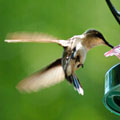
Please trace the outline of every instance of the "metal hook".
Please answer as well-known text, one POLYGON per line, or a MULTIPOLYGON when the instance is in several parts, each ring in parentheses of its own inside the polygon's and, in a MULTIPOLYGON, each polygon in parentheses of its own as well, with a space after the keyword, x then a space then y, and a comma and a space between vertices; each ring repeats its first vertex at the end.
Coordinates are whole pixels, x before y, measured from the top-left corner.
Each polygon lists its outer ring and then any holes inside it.
POLYGON ((112 13, 119 24, 120 24, 120 13, 112 4, 110 0, 106 0, 107 4, 109 7, 112 13))

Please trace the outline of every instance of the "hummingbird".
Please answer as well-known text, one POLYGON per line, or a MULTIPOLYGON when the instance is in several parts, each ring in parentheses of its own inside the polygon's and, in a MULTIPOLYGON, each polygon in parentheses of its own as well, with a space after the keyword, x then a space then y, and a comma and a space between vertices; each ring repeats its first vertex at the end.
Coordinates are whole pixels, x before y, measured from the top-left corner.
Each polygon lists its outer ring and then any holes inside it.
POLYGON ((24 92, 29 92, 27 93, 34 92, 35 92, 39 90, 56 84, 64 80, 65 79, 71 84, 73 85, 75 89, 79 94, 84 95, 84 91, 80 82, 78 78, 75 73, 75 71, 79 69, 84 67, 84 64, 88 51, 97 46, 101 45, 105 45, 111 48, 115 48, 112 45, 107 42, 102 34, 102 33, 97 30, 93 29, 88 29, 90 30, 86 30, 83 34, 79 35, 76 35, 72 37, 67 40, 59 40, 51 36, 46 35, 37 33, 33 34, 27 33, 17 33, 9 34, 5 42, 11 43, 22 42, 29 42, 52 43, 56 43, 63 47, 64 50, 61 58, 59 58, 46 67, 39 71, 38 71, 27 77, 21 81, 20 81, 16 87, 19 91, 24 92))

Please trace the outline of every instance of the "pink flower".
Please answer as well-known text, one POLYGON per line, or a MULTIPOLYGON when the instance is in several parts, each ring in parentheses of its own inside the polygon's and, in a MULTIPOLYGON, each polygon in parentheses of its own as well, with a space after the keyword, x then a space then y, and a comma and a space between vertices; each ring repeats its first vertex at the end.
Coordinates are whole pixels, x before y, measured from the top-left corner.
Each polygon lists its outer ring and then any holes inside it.
POLYGON ((106 57, 115 55, 116 56, 120 59, 120 45, 119 45, 115 47, 109 51, 104 54, 105 57, 106 55, 106 57))

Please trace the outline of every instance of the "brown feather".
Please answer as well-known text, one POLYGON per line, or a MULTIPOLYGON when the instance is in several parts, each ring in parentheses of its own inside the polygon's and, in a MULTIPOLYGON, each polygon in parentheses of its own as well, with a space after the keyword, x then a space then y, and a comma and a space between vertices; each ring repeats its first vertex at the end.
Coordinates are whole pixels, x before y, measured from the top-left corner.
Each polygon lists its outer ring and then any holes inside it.
POLYGON ((69 45, 69 41, 63 40, 58 40, 57 38, 50 35, 39 33, 32 33, 34 34, 28 33, 11 33, 7 35, 5 42, 11 43, 22 42, 34 42, 49 43, 56 43, 60 45, 65 47, 69 45))
POLYGON ((19 82, 17 86, 17 89, 22 92, 28 92, 28 93, 37 91, 44 88, 51 86, 60 82, 64 80, 65 77, 63 69, 61 65, 61 59, 59 59, 57 60, 50 65, 44 69, 40 71, 35 73, 27 78, 19 82))

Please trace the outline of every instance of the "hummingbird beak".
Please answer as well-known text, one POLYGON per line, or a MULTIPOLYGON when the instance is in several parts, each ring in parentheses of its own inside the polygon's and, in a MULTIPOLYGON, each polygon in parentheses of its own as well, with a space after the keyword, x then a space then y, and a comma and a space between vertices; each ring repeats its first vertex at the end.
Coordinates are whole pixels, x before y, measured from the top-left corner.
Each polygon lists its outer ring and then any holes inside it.
POLYGON ((110 44, 104 39, 102 40, 106 43, 104 44, 110 47, 110 48, 114 48, 115 47, 110 44))
POLYGON ((111 48, 114 48, 114 46, 113 46, 107 42, 108 43, 104 43, 111 48))

